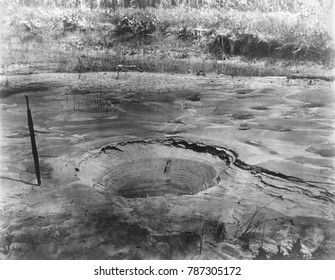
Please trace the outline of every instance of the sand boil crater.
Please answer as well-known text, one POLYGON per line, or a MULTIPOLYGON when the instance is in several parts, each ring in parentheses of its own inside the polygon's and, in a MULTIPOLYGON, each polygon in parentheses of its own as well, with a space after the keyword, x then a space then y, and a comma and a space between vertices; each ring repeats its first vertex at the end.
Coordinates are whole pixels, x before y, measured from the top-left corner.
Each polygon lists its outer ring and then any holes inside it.
POLYGON ((93 151, 86 155, 78 165, 77 178, 97 188, 103 188, 104 191, 110 192, 115 195, 130 198, 161 196, 168 194, 179 195, 193 195, 205 190, 216 185, 222 180, 223 173, 235 159, 233 153, 221 147, 194 142, 179 138, 159 138, 161 139, 139 140, 133 140, 105 146, 99 150, 93 151))

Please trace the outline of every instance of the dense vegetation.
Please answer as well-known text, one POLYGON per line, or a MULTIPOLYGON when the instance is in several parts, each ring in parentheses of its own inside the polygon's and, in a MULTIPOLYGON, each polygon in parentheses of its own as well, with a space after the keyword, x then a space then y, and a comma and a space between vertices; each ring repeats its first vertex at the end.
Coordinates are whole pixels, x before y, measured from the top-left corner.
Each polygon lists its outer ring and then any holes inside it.
POLYGON ((250 64, 250 59, 268 59, 260 61, 262 65, 278 60, 301 61, 311 61, 332 67, 334 47, 330 26, 332 1, 324 0, 315 1, 303 0, 290 1, 286 0, 192 0, 72 0, 68 1, 56 0, 13 0, 0 2, 3 11, 1 39, 2 61, 3 68, 16 64, 36 65, 41 64, 55 65, 57 71, 80 71, 115 70, 116 64, 135 64, 145 71, 166 71, 179 72, 196 71, 204 66, 207 71, 218 70, 216 60, 224 60, 224 73, 237 72, 242 75, 255 74, 283 74, 273 70, 262 71, 250 64), (241 65, 237 69, 235 64, 237 56, 241 65))

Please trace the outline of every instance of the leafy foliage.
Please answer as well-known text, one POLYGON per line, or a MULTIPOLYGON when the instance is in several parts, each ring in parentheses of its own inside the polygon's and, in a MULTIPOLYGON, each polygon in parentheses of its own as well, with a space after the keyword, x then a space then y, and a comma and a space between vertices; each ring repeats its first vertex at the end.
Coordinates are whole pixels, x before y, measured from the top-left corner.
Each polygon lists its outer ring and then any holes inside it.
MULTIPOLYGON (((180 1, 174 6, 170 0, 162 0, 158 6, 139 9, 138 1, 133 1, 131 8, 123 8, 124 1, 118 1, 118 5, 107 10, 103 0, 98 8, 97 1, 78 1, 32 1, 26 0, 24 5, 18 5, 16 1, 9 1, 4 7, 0 2, 0 8, 4 10, 2 21, 5 27, 0 35, 2 44, 5 45, 3 58, 6 65, 20 63, 26 64, 43 63, 56 63, 61 65, 60 70, 75 71, 76 57, 91 52, 93 56, 101 57, 105 51, 107 57, 116 57, 117 61, 110 67, 105 63, 96 63, 92 58, 93 67, 89 66, 90 71, 114 69, 116 64, 124 63, 125 53, 145 54, 145 48, 150 49, 147 56, 139 59, 143 70, 184 73, 197 67, 198 62, 192 62, 193 58, 201 60, 206 56, 222 59, 222 50, 212 46, 217 35, 223 35, 229 38, 227 46, 234 43, 228 56, 267 57, 278 59, 308 60, 323 63, 331 66, 335 52, 335 47, 328 23, 330 17, 328 8, 318 2, 308 5, 303 1, 274 0, 260 1, 209 0, 197 1, 180 1), (208 35, 194 36, 194 30, 214 30, 208 35), (180 50, 179 57, 170 55, 172 49, 180 50), (187 30, 187 40, 182 40, 181 31, 187 30), (167 59, 159 59, 162 54, 168 54, 167 59), (264 51, 260 51, 260 44, 264 47, 264 51), (179 58, 188 60, 180 62, 179 58)), ((249 73, 257 74, 250 64, 239 69, 240 74, 249 73)), ((232 70, 228 63, 220 72, 229 74, 232 70)), ((214 67, 209 65, 210 70, 214 67)))
POLYGON ((127 14, 116 19, 116 26, 115 31, 117 35, 125 35, 126 33, 130 33, 136 36, 145 37, 151 34, 157 30, 157 21, 154 15, 146 11, 137 11, 134 13, 127 14))

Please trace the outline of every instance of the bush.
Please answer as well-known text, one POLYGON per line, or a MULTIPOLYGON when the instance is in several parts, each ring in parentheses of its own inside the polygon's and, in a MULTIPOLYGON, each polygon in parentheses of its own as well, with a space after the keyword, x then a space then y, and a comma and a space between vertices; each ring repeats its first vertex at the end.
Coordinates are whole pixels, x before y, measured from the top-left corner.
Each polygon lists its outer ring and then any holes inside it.
POLYGON ((147 11, 138 11, 134 13, 129 13, 116 19, 116 27, 115 29, 116 35, 126 35, 128 32, 137 37, 145 37, 154 33, 157 29, 157 22, 156 17, 147 11))
POLYGON ((288 249, 288 259, 291 260, 300 260, 304 259, 304 255, 302 252, 302 247, 301 238, 299 237, 292 241, 291 248, 288 249))

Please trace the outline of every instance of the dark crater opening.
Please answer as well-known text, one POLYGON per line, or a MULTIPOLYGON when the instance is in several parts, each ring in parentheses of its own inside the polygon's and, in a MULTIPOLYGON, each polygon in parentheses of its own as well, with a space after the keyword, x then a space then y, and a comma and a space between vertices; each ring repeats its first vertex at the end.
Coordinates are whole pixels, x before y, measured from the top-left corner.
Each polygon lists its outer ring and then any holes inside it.
POLYGON ((113 179, 117 181, 117 195, 129 198, 142 197, 162 196, 167 194, 182 195, 190 195, 195 194, 213 185, 213 181, 217 175, 215 169, 210 165, 196 161, 176 158, 171 159, 167 158, 158 158, 153 160, 142 159, 137 161, 124 164, 118 166, 117 170, 113 170, 115 174, 121 174, 113 179), (127 172, 122 172, 122 170, 127 170, 127 172))

